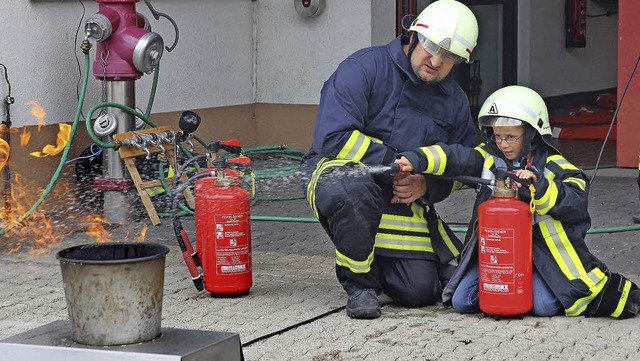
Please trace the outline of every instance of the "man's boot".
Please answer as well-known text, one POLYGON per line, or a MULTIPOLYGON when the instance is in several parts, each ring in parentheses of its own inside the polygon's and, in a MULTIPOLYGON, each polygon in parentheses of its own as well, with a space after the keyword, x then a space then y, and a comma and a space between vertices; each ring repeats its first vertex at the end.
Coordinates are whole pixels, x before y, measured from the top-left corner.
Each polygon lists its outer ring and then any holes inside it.
POLYGON ((349 295, 346 307, 347 315, 352 318, 361 319, 371 319, 381 317, 381 311, 375 289, 359 289, 349 295))

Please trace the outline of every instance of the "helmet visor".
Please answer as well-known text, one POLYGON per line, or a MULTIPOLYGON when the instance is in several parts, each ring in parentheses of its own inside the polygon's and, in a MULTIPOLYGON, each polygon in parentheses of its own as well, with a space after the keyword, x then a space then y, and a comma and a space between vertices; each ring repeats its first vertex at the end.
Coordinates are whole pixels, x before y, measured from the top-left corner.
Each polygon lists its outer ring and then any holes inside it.
POLYGON ((508 117, 491 116, 487 117, 486 116, 479 119, 479 126, 482 128, 486 127, 503 126, 521 126, 525 123, 520 120, 508 117))
POLYGON ((449 64, 457 64, 462 62, 466 59, 457 55, 443 48, 437 44, 433 42, 421 34, 417 32, 418 39, 420 43, 423 47, 430 55, 434 56, 440 56, 443 62, 449 64))

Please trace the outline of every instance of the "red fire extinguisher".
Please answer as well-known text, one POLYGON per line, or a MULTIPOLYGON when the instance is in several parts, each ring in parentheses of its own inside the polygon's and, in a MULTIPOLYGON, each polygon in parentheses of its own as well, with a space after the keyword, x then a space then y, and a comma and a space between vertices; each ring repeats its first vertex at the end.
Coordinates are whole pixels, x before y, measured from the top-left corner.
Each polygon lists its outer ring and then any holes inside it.
POLYGON ((479 278, 479 304, 481 311, 488 315, 510 317, 523 315, 532 309, 532 214, 528 204, 516 198, 516 190, 506 187, 504 179, 496 179, 496 187, 493 193, 494 198, 480 204, 478 210, 478 218, 479 236, 478 240, 479 278))
POLYGON ((565 47, 586 47, 586 0, 565 0, 565 28, 567 33, 566 36, 565 47))
POLYGON ((252 262, 250 216, 250 194, 240 184, 241 177, 238 171, 229 169, 229 165, 240 166, 247 170, 251 160, 245 156, 231 159, 217 159, 212 162, 212 167, 193 176, 174 189, 174 197, 172 208, 174 223, 174 230, 184 258, 195 286, 200 291, 204 289, 215 295, 233 295, 247 293, 252 286, 252 262), (182 193, 193 183, 195 202, 196 251, 194 251, 188 236, 177 216, 178 200, 182 193))
POLYGON ((252 285, 251 242, 250 219, 250 199, 249 192, 239 186, 237 177, 230 177, 222 170, 216 170, 216 177, 207 177, 196 180, 194 187, 195 209, 196 244, 199 251, 203 273, 203 280, 206 290, 214 294, 237 294, 249 291, 252 285))

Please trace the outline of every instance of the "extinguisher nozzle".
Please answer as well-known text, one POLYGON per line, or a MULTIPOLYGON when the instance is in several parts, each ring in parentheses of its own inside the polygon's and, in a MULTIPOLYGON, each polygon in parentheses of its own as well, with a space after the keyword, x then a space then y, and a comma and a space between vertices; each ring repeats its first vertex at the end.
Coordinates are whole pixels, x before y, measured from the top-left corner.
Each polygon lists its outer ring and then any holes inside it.
POLYGON ((203 291, 204 289, 204 285, 202 280, 202 276, 201 275, 196 278, 194 278, 192 279, 195 286, 198 291, 203 291))

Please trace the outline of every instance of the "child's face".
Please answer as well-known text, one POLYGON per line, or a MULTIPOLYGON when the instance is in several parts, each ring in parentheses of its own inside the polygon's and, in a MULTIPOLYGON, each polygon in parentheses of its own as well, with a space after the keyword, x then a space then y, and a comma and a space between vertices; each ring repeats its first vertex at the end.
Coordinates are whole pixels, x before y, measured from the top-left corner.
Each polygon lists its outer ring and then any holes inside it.
POLYGON ((497 146, 507 159, 512 161, 519 159, 524 143, 524 126, 493 126, 493 137, 497 146))

